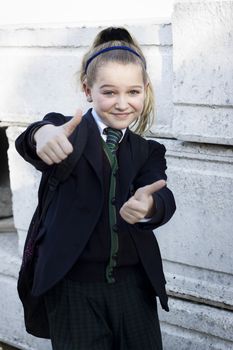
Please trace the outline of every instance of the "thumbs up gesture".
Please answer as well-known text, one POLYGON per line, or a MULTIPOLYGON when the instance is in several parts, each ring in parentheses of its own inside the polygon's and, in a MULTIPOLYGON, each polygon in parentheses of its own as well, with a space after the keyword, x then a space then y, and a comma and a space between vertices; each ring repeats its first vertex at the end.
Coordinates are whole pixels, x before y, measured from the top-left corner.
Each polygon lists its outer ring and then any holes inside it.
POLYGON ((73 147, 68 138, 72 134, 76 127, 80 124, 82 117, 82 111, 78 110, 72 119, 66 123, 60 126, 55 126, 51 124, 44 125, 37 130, 34 135, 34 139, 36 143, 36 150, 37 154, 46 164, 51 165, 55 163, 59 163, 66 158, 73 151, 73 147))
POLYGON ((134 224, 147 217, 151 217, 154 213, 155 210, 153 197, 152 194, 158 191, 166 185, 165 180, 159 180, 151 184, 140 188, 139 188, 131 198, 121 207, 120 212, 121 217, 127 222, 131 224, 134 224))

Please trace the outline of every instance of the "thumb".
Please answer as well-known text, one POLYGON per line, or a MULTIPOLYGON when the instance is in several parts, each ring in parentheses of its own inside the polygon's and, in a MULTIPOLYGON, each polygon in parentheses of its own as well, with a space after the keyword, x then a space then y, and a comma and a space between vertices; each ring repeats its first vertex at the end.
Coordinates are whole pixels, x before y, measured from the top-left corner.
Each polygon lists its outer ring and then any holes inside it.
POLYGON ((142 195, 147 195, 147 196, 151 195, 155 192, 159 191, 161 189, 166 186, 166 181, 164 180, 159 180, 151 184, 140 188, 135 192, 134 197, 139 200, 140 199, 142 195))
POLYGON ((79 108, 74 115, 72 119, 63 125, 63 130, 65 131, 65 135, 68 137, 73 133, 76 128, 80 123, 82 119, 82 112, 79 108))

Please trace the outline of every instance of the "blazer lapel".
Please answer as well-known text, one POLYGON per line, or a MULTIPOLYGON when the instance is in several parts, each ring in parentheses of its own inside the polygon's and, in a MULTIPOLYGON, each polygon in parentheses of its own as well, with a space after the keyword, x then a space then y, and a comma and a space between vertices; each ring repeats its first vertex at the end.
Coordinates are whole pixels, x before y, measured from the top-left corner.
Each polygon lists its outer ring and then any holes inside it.
POLYGON ((101 185, 102 185, 103 174, 102 173, 102 158, 103 160, 102 154, 102 150, 101 137, 99 132, 98 127, 95 122, 91 113, 90 109, 85 116, 83 117, 87 119, 88 123, 88 134, 87 143, 84 151, 84 155, 92 167, 100 181, 101 185))
POLYGON ((124 203, 127 199, 129 194, 129 189, 131 188, 131 184, 134 176, 133 157, 132 147, 131 147, 129 131, 128 129, 121 143, 120 144, 118 156, 119 172, 119 179, 120 197, 124 203))

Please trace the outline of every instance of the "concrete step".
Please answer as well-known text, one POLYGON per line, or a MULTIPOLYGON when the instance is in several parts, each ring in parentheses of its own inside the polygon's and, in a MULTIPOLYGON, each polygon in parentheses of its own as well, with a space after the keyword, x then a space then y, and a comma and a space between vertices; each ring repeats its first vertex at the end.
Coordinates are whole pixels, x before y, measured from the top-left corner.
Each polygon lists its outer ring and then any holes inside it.
POLYGON ((6 218, 0 218, 0 233, 3 232, 16 232, 16 230, 14 224, 13 217, 10 217, 6 218))

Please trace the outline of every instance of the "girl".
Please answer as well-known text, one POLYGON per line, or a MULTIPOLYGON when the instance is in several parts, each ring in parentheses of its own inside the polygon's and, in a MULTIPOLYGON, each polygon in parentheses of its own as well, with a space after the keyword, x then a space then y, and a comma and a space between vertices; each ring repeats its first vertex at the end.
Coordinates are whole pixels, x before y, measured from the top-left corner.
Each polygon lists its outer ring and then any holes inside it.
POLYGON ((16 146, 20 154, 44 174, 66 159, 73 150, 70 137, 85 123, 87 127, 84 150, 68 180, 59 185, 55 198, 49 208, 43 224, 43 231, 38 242, 39 246, 32 291, 33 295, 43 295, 49 321, 50 338, 54 350, 149 350, 162 349, 161 335, 155 296, 159 297, 162 307, 168 311, 165 281, 159 249, 153 230, 167 222, 172 216, 175 210, 175 203, 172 193, 166 186, 166 171, 165 147, 156 141, 147 141, 137 134, 142 134, 150 123, 150 116, 153 110, 153 96, 151 83, 146 68, 146 60, 139 46, 125 28, 106 28, 98 34, 82 62, 80 78, 87 100, 92 103, 92 107, 83 117, 79 110, 72 119, 57 113, 47 114, 43 121, 32 124, 16 141, 16 146), (136 134, 128 128, 133 124, 136 134))

